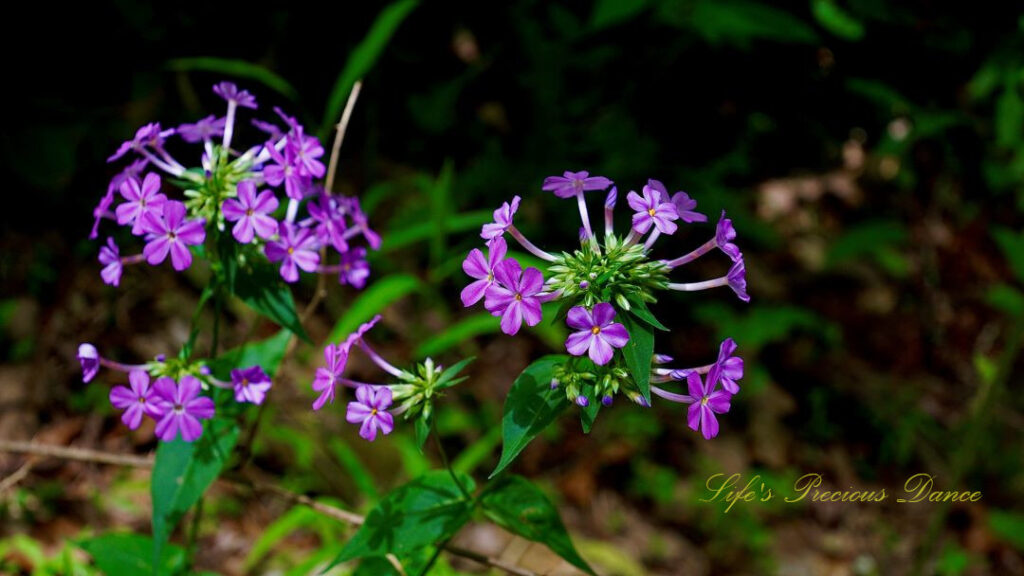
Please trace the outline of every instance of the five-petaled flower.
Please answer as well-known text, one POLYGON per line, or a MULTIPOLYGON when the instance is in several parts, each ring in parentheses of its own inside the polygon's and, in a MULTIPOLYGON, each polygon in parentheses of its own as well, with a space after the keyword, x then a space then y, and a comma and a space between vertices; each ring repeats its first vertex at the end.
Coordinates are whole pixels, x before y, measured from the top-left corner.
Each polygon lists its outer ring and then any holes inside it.
POLYGON ((168 377, 160 377, 154 384, 157 405, 160 415, 155 431, 157 437, 164 441, 172 441, 180 434, 183 441, 192 442, 199 438, 204 430, 200 421, 214 417, 215 407, 213 400, 201 395, 201 382, 193 375, 183 375, 178 383, 168 377))
POLYGON ((349 423, 361 424, 359 435, 368 441, 376 440, 378 428, 385 436, 393 431, 394 423, 392 414, 386 411, 392 404, 392 391, 387 386, 377 386, 361 385, 356 390, 356 400, 347 404, 346 419, 349 423))
POLYGON ((265 248, 265 254, 271 262, 281 262, 280 273, 284 280, 291 283, 295 282, 299 279, 298 267, 307 272, 312 272, 316 270, 320 260, 317 241, 312 231, 306 228, 302 228, 292 223, 284 222, 279 228, 280 237, 278 241, 268 243, 265 248))
POLYGON ((488 240, 498 237, 503 235, 510 226, 512 226, 514 216, 517 211, 521 201, 521 199, 518 195, 513 197, 511 203, 505 202, 497 209, 493 213, 494 221, 483 225, 481 232, 481 237, 488 240))
POLYGON ((254 404, 262 404, 268 391, 272 385, 272 381, 260 366, 256 365, 248 368, 232 370, 230 374, 234 390, 236 402, 246 402, 254 404))
POLYGON ((312 385, 313 390, 321 394, 313 403, 313 410, 319 410, 328 402, 333 403, 338 381, 342 376, 346 365, 351 345, 347 343, 337 345, 329 343, 324 350, 325 366, 317 369, 312 385))
POLYGON ((674 222, 679 216, 675 205, 667 200, 660 191, 647 184, 643 189, 643 196, 638 195, 634 190, 627 195, 627 201, 630 207, 636 211, 632 218, 632 226, 637 233, 644 234, 648 232, 653 225, 660 232, 666 234, 673 234, 678 228, 674 222))
POLYGON ((100 248, 99 257, 99 262, 105 266, 101 271, 101 277, 106 284, 113 286, 118 286, 123 272, 123 265, 119 255, 119 249, 113 238, 107 238, 107 245, 100 248))
POLYGON ((559 198, 570 198, 584 191, 601 190, 608 188, 613 182, 607 178, 598 176, 590 177, 588 171, 573 172, 567 171, 561 176, 553 176, 545 178, 541 190, 553 192, 559 198))
POLYGON ((605 365, 612 359, 614 352, 613 348, 623 348, 629 340, 629 334, 622 324, 613 322, 616 312, 609 303, 597 303, 591 312, 584 307, 580 306, 573 307, 568 313, 567 324, 576 331, 569 335, 565 343, 568 351, 575 356, 581 356, 588 353, 591 360, 598 365, 605 365))
POLYGON ((252 109, 256 109, 257 105, 255 97, 246 90, 238 90, 237 85, 231 82, 223 81, 213 87, 214 92, 228 102, 233 102, 239 106, 252 109))
POLYGON ((737 235, 732 225, 731 219, 726 218, 726 212, 723 210, 719 221, 716 228, 715 242, 719 249, 728 256, 735 262, 742 260, 742 255, 737 245, 732 242, 737 235))
POLYGON ((742 379, 744 374, 744 362, 742 358, 733 355, 737 348, 735 341, 730 337, 722 341, 717 359, 708 372, 707 379, 710 383, 720 382, 724 390, 731 394, 739 393, 739 386, 736 381, 742 379))
POLYGON ((126 178, 120 187, 120 194, 127 201, 116 208, 117 223, 121 225, 133 223, 132 233, 139 236, 145 231, 144 224, 146 215, 151 214, 155 216, 161 215, 164 205, 167 201, 167 197, 160 193, 161 181, 160 176, 154 173, 148 173, 141 184, 134 178, 126 178))
POLYGON ((475 280, 464 288, 461 293, 461 299, 465 307, 473 305, 483 298, 488 287, 492 285, 495 279, 495 267, 504 260, 507 250, 507 243, 502 237, 497 236, 488 241, 488 256, 485 260, 482 252, 478 249, 472 249, 462 264, 464 272, 475 280))
POLYGON ((192 263, 192 255, 187 246, 202 244, 205 240, 205 219, 185 220, 186 210, 184 203, 169 200, 163 207, 162 214, 158 216, 148 211, 143 217, 143 228, 149 240, 142 252, 151 266, 164 262, 170 252, 173 268, 178 271, 186 270, 192 263))
POLYGON ((688 396, 685 402, 689 403, 687 423, 692 430, 699 430, 705 439, 710 439, 716 437, 719 431, 719 425, 715 414, 723 414, 729 411, 732 395, 724 390, 716 390, 715 383, 709 378, 703 381, 699 373, 692 371, 687 374, 688 396))
POLYGON ((134 370, 129 373, 130 387, 120 386, 112 388, 109 394, 110 401, 113 406, 124 411, 122 418, 123 423, 130 429, 137 429, 145 415, 156 418, 163 415, 155 402, 156 396, 155 391, 150 386, 150 377, 144 370, 134 370))
POLYGON ((237 198, 232 198, 225 201, 222 206, 222 211, 226 220, 236 222, 232 230, 232 234, 237 241, 244 244, 250 243, 255 235, 265 239, 270 239, 277 233, 278 225, 276 220, 270 216, 278 207, 278 200, 270 190, 264 190, 257 195, 257 191, 255 183, 249 180, 244 180, 237 185, 237 198))
POLYGON ((343 253, 340 258, 339 269, 339 283, 344 285, 346 284, 358 289, 362 289, 365 285, 370 273, 369 263, 366 258, 366 249, 360 246, 351 249, 343 253))
POLYGON ((485 308, 496 316, 501 316, 500 326, 503 332, 510 335, 516 334, 524 321, 530 326, 536 326, 542 319, 541 298, 544 282, 543 274, 535 268, 529 267, 524 272, 518 261, 510 258, 497 265, 494 270, 496 282, 487 287, 485 293, 485 308))

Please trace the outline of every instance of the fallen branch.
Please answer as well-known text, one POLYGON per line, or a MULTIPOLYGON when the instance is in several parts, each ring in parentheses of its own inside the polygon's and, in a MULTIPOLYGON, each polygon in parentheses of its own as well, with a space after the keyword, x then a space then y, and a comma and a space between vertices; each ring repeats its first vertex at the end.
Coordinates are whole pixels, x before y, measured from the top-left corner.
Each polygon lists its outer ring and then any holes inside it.
MULTIPOLYGON (((112 453, 88 449, 37 443, 0 440, 0 452, 26 454, 39 458, 51 458, 150 469, 154 464, 154 458, 112 453)), ((276 485, 247 478, 222 478, 222 480, 238 486, 248 487, 256 491, 271 493, 291 503, 306 506, 324 515, 346 523, 358 526, 364 523, 365 517, 317 501, 307 496, 295 493, 276 485)), ((449 553, 490 567, 499 569, 516 576, 540 576, 536 573, 506 563, 496 558, 471 550, 448 544, 442 548, 449 553)), ((3 484, 13 484, 20 480, 28 472, 30 460, 11 476, 4 480, 3 484)))

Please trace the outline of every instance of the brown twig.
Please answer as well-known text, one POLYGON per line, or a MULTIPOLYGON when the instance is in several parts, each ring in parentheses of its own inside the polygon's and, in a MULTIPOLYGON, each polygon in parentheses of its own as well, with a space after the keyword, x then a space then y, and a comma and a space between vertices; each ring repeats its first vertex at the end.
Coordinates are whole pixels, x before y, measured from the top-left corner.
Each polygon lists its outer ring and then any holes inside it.
MULTIPOLYGON (((139 468, 153 468, 154 458, 104 452, 95 450, 29 442, 21 442, 0 440, 0 452, 19 453, 41 458, 50 458, 116 465, 139 468)), ((235 485, 273 494, 290 503, 309 507, 322 514, 346 523, 358 526, 364 523, 365 517, 319 502, 307 496, 295 493, 273 484, 243 477, 239 478, 221 478, 222 480, 235 485)), ((465 558, 489 567, 496 568, 516 576, 539 576, 537 573, 508 564, 496 558, 471 550, 449 544, 444 546, 444 550, 453 555, 465 558)))
POLYGON ((328 167, 325 183, 325 189, 329 194, 332 189, 336 173, 337 166, 340 148, 345 136, 348 124, 362 85, 362 81, 358 80, 353 85, 341 117, 336 127, 336 132, 328 167))

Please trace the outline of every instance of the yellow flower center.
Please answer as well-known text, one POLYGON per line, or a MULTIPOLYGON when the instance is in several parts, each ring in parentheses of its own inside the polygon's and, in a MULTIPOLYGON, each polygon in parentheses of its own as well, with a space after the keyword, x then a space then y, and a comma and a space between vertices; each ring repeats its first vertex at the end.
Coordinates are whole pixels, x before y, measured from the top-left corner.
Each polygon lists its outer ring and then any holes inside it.
POLYGON ((592 334, 596 335, 600 333, 601 332, 601 328, 598 326, 593 326, 591 330, 592 334))
POLYGON ((374 408, 371 411, 371 416, 377 415, 378 413, 378 409, 374 408))
POLYGON ((654 217, 656 213, 656 209, 652 208, 648 210, 648 214, 652 217, 654 217))
POLYGON ((292 255, 294 252, 294 248, 290 247, 287 249, 287 253, 290 255, 292 255))
POLYGON ((517 293, 515 296, 515 300, 518 301, 522 301, 522 295, 517 293))
POLYGON ((709 401, 709 397, 708 396, 704 396, 701 401, 702 406, 703 405, 707 405, 709 401))

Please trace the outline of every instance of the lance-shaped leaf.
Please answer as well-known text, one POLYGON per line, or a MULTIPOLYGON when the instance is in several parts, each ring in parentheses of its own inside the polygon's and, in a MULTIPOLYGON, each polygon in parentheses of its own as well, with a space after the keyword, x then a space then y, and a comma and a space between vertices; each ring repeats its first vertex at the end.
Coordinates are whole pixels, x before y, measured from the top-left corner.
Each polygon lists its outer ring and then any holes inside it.
MULTIPOLYGON (((96 566, 105 574, 148 574, 154 572, 153 559, 153 539, 147 536, 130 533, 109 533, 87 539, 77 541, 77 545, 86 551, 93 559, 96 566)), ((184 568, 185 554, 182 548, 175 546, 167 546, 163 548, 158 564, 163 573, 175 574, 184 568)))
POLYGON ((246 345, 226 351, 216 358, 207 362, 213 376, 221 380, 230 381, 230 372, 234 369, 245 368, 258 365, 271 377, 277 372, 293 333, 287 330, 282 330, 275 335, 262 341, 246 345))
POLYGON ((569 358, 564 355, 549 355, 537 360, 525 369, 515 381, 506 399, 502 424, 503 436, 502 454, 499 463, 489 477, 493 477, 508 466, 528 444, 562 412, 569 405, 564 392, 561 388, 552 389, 551 384, 555 369, 569 358))
POLYGON ((554 506, 538 488, 521 476, 512 475, 500 479, 488 486, 480 496, 481 507, 486 515, 497 524, 527 539, 544 544, 568 562, 590 574, 595 573, 586 562, 581 558, 573 545, 569 535, 554 506))
MULTIPOLYGON (((162 550, 174 529, 186 511, 196 503, 213 481, 217 478, 237 441, 239 433, 237 425, 231 421, 215 419, 206 421, 202 436, 192 444, 179 439, 169 442, 162 442, 157 450, 151 481, 153 541, 153 559, 161 558, 162 550)), ((160 573, 161 564, 155 560, 155 573, 160 573)))
POLYGON ((626 345, 622 350, 629 370, 638 388, 645 400, 650 404, 650 378, 651 366, 654 350, 654 339, 653 328, 645 322, 637 320, 627 312, 619 318, 629 333, 630 337, 626 345))
MULTIPOLYGON (((447 471, 431 471, 387 494, 367 516, 364 523, 327 569, 348 560, 394 554, 401 558, 418 549, 443 542, 452 536, 469 520, 474 504, 471 500, 466 498, 459 486, 447 471)), ((475 486, 472 478, 464 474, 458 474, 459 483, 471 493, 475 486)))
POLYGON ((310 341, 302 326, 290 288, 283 282, 277 274, 276 269, 261 266, 250 269, 238 269, 235 285, 235 294, 257 312, 290 331, 304 340, 310 341))

